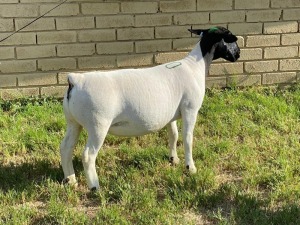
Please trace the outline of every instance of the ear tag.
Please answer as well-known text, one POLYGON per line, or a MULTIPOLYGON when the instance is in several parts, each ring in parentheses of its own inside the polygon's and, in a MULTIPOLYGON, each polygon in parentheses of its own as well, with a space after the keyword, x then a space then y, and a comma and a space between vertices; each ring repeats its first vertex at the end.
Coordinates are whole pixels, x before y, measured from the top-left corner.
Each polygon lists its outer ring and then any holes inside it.
POLYGON ((166 68, 171 69, 175 68, 183 64, 180 62, 172 62, 170 63, 165 65, 166 68))
POLYGON ((216 31, 220 29, 217 27, 213 27, 211 28, 210 28, 208 32, 211 33, 216 31))

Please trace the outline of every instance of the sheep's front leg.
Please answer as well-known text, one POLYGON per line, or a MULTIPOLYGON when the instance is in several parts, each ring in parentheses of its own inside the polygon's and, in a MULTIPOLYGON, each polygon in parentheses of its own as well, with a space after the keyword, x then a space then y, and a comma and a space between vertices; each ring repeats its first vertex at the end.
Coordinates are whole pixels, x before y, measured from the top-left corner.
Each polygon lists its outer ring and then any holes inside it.
POLYGON ((178 131, 176 121, 170 122, 167 126, 169 142, 170 153, 169 151, 169 160, 171 164, 176 165, 179 163, 179 159, 177 155, 176 147, 178 138, 178 131))
POLYGON ((72 155, 80 134, 82 127, 78 124, 74 122, 68 121, 66 134, 60 146, 61 162, 64 174, 64 178, 63 183, 65 184, 69 184, 76 185, 77 183, 73 166, 72 159, 72 155))
POLYGON ((192 155, 193 136, 193 132, 196 121, 197 115, 197 111, 188 110, 183 112, 183 137, 185 153, 185 164, 190 173, 196 173, 197 171, 196 166, 195 168, 194 161, 192 155))
POLYGON ((108 130, 109 129, 105 126, 93 126, 86 130, 88 130, 88 138, 86 146, 82 155, 82 159, 85 173, 87 180, 88 185, 91 190, 95 190, 99 189, 99 183, 98 176, 96 170, 96 158, 101 147, 103 143, 108 130))

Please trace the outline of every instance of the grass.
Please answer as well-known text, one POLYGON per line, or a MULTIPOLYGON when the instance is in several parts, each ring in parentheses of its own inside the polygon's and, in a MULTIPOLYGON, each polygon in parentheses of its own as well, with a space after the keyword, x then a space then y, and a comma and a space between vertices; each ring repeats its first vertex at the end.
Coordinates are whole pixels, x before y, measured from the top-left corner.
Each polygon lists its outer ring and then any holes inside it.
POLYGON ((86 133, 82 134, 74 155, 74 166, 80 183, 77 188, 60 185, 63 175, 60 165, 59 146, 65 132, 65 122, 60 101, 55 99, 38 99, 34 98, 0 102, 0 224, 231 224, 300 224, 300 122, 300 85, 284 89, 275 87, 219 90, 208 90, 202 107, 199 113, 197 124, 194 133, 194 158, 198 171, 196 175, 190 176, 185 173, 183 162, 184 155, 181 138, 178 144, 178 150, 181 163, 178 167, 171 167, 168 162, 167 135, 165 130, 146 136, 135 138, 119 138, 112 136, 107 137, 104 146, 97 159, 97 171, 100 179, 101 191, 94 194, 88 191, 81 162, 81 154, 86 138, 86 133))

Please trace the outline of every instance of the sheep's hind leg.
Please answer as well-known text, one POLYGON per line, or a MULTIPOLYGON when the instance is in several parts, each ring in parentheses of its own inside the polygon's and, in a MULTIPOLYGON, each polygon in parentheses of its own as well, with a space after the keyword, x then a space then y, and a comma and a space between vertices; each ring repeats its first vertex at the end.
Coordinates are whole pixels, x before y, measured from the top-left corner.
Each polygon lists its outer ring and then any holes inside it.
POLYGON ((172 165, 177 165, 179 163, 179 159, 177 155, 176 147, 178 138, 178 131, 176 121, 170 122, 167 126, 169 142, 170 153, 169 151, 169 160, 172 165))
POLYGON ((91 190, 95 190, 99 189, 99 183, 98 176, 96 170, 96 158, 101 147, 107 134, 109 127, 109 125, 101 123, 96 126, 94 125, 87 129, 88 134, 88 138, 87 143, 82 155, 82 159, 85 173, 86 175, 88 186, 91 190))
POLYGON ((60 146, 61 162, 64 174, 64 177, 63 184, 67 184, 76 185, 77 183, 73 166, 72 157, 73 151, 75 147, 79 137, 82 127, 77 123, 73 121, 68 121, 66 134, 60 146))

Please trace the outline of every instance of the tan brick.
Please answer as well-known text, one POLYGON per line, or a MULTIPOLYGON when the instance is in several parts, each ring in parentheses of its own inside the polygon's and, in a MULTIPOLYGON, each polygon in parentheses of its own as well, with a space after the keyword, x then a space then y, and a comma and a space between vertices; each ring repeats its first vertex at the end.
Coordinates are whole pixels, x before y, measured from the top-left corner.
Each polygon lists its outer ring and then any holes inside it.
POLYGON ((39 13, 38 6, 39 5, 27 4, 13 4, 11 5, 2 5, 0 9, 0 15, 3 17, 10 17, 14 18, 23 17, 37 17, 39 13))
POLYGON ((16 76, 12 75, 0 75, 0 87, 13 87, 17 85, 17 84, 16 80, 17 82, 16 76))
POLYGON ((70 44, 58 45, 57 48, 57 55, 60 56, 86 56, 95 54, 95 44, 91 43, 86 43, 82 44, 70 44))
POLYGON ((280 45, 280 35, 257 35, 253 36, 248 36, 246 42, 246 46, 249 47, 257 47, 272 46, 276 46, 280 45))
POLYGON ((120 40, 133 40, 150 39, 154 39, 154 28, 124 28, 122 29, 118 29, 117 32, 117 39, 120 40))
POLYGON ((179 13, 175 15, 174 16, 174 23, 177 25, 184 25, 191 24, 189 25, 198 24, 205 24, 209 22, 209 13, 207 12, 192 12, 188 13, 179 13))
POLYGON ((216 88, 225 87, 227 86, 226 77, 209 77, 209 75, 206 79, 206 87, 209 88, 216 88))
POLYGON ((277 58, 290 58, 297 57, 298 55, 298 46, 290 46, 288 47, 269 47, 265 48, 264 53, 264 58, 268 59, 277 58))
POLYGON ((0 55, 0 59, 11 59, 15 58, 14 48, 12 47, 1 47, 0 55))
POLYGON ((133 48, 134 48, 133 42, 110 42, 106 43, 101 43, 97 44, 96 49, 97 47, 97 53, 100 54, 114 54, 125 53, 129 53, 133 52, 133 48))
POLYGON ((173 49, 176 50, 190 50, 194 48, 199 41, 199 38, 197 37, 195 38, 188 38, 174 39, 173 42, 173 49))
POLYGON ((140 41, 135 43, 137 53, 154 52, 167 51, 171 51, 172 47, 172 40, 153 40, 151 41, 140 41))
MULTIPOLYGON (((15 34, 4 41, 0 42, 0 46, 3 45, 21 45, 32 44, 36 44, 36 34, 34 33, 17 33, 15 34)), ((0 40, 1 40, 11 34, 12 33, 1 33, 0 36, 0 40)))
POLYGON ((227 61, 226 60, 222 58, 217 58, 219 59, 215 59, 213 62, 214 64, 221 63, 226 63, 227 61))
POLYGON ((248 11, 246 15, 247 17, 247 22, 256 22, 273 21, 279 21, 281 17, 281 10, 256 10, 252 11, 248 11))
POLYGON ((78 31, 78 40, 81 42, 90 42, 107 41, 111 41, 116 40, 116 34, 114 29, 98 29, 96 30, 92 30, 78 31))
POLYGON ((235 0, 235 8, 238 9, 258 9, 269 8, 269 0, 254 0, 250 1, 240 0, 235 0))
POLYGON ((278 0, 272 0, 271 3, 271 7, 278 8, 287 8, 300 7, 300 2, 297 0, 284 0, 286 1, 278 0))
POLYGON ((300 43, 300 33, 295 33, 291 34, 282 34, 282 45, 299 45, 300 43))
POLYGON ((43 85, 56 84, 57 82, 57 74, 55 73, 36 73, 34 74, 23 74, 18 76, 18 85, 21 86, 39 86, 43 85))
POLYGON ((149 14, 147 15, 136 15, 135 18, 135 25, 136 27, 151 26, 156 26, 171 25, 172 23, 172 15, 170 14, 149 14))
POLYGON ((81 5, 82 9, 82 13, 86 15, 96 15, 111 14, 115 14, 119 13, 119 4, 117 3, 82 3, 81 5))
MULTIPOLYGON (((54 31, 50 32, 38 32, 37 35, 37 43, 40 44, 46 44, 63 43, 69 43, 76 42, 76 35, 77 35, 75 31, 54 31)), ((86 30, 85 32, 87 32, 86 30)))
POLYGON ((19 0, 20 3, 47 3, 56 2, 57 4, 57 0, 19 0))
POLYGON ((172 38, 177 37, 175 38, 186 37, 190 37, 190 32, 188 31, 189 27, 181 26, 168 26, 166 27, 155 27, 155 37, 158 38, 172 38))
POLYGON ((133 15, 114 15, 112 16, 106 16, 96 17, 96 27, 99 28, 107 28, 124 27, 130 27, 134 25, 134 19, 133 15))
POLYGON ((176 1, 160 1, 160 11, 163 12, 179 12, 196 11, 196 0, 178 0, 176 1))
POLYGON ((52 59, 42 59, 38 60, 38 69, 42 71, 48 71, 59 70, 63 70, 76 69, 76 59, 68 58, 54 58, 52 59))
POLYGON ((0 31, 3 32, 8 31, 12 31, 14 30, 14 26, 13 19, 0 19, 0 31))
POLYGON ((228 25, 228 29, 233 33, 237 35, 255 34, 261 34, 263 29, 263 24, 261 23, 233 23, 228 25))
POLYGON ((260 48, 247 48, 245 49, 241 49, 241 52, 239 60, 255 60, 262 59, 263 54, 263 50, 260 48))
POLYGON ((19 0, 0 0, 0 3, 3 4, 17 3, 19 3, 19 0))
MULTIPOLYGON (((79 14, 79 4, 65 4, 61 5, 57 8, 49 13, 45 15, 46 17, 55 16, 75 16, 79 14)), ((40 7, 40 13, 43 14, 47 12, 51 9, 55 7, 58 4, 42 4, 40 7)))
POLYGON ((298 30, 298 22, 294 21, 291 21, 287 22, 281 22, 265 23, 264 28, 264 33, 267 34, 282 33, 286 33, 297 32, 298 30))
POLYGON ((211 22, 214 23, 232 22, 244 22, 245 20, 245 11, 227 11, 225 12, 212 12, 210 18, 211 22))
POLYGON ((295 72, 288 72, 282 73, 283 72, 279 73, 265 73, 263 74, 262 83, 265 84, 273 84, 288 83, 292 83, 296 82, 297 78, 297 73, 295 72))
POLYGON ((121 11, 125 13, 157 13, 158 11, 158 3, 156 2, 121 2, 121 11))
POLYGON ((227 80, 227 85, 230 86, 248 86, 261 85, 261 75, 239 75, 235 76, 229 76, 227 80))
POLYGON ((276 60, 271 60, 269 61, 264 61, 246 62, 245 65, 245 71, 248 73, 265 72, 269 72, 278 71, 278 61, 276 60))
POLYGON ((300 59, 282 59, 284 60, 280 60, 280 70, 283 71, 291 71, 300 70, 300 59))
MULTIPOLYGON (((70 73, 71 72, 59 72, 58 75, 58 84, 63 85, 67 85, 68 83, 68 78, 67 78, 70 73)), ((86 70, 84 71, 76 71, 76 73, 79 73, 88 72, 90 71, 86 71, 86 70)))
POLYGON ((4 89, 0 90, 1 96, 1 98, 7 100, 21 98, 33 96, 38 96, 39 94, 39 88, 37 87, 33 88, 27 88, 9 89, 4 89))
MULTIPOLYGON (((73 0, 69 0, 69 2, 81 2, 79 3, 86 2, 90 2, 88 3, 92 2, 95 2, 95 0, 73 0)), ((96 0, 98 2, 107 2, 107 0, 96 0)))
POLYGON ((135 67, 148 66, 153 64, 153 55, 151 54, 138 54, 134 55, 118 56, 117 59, 117 66, 120 67, 135 67))
POLYGON ((231 10, 233 9, 233 5, 232 0, 212 0, 208 1, 204 0, 198 0, 197 3, 197 11, 204 11, 221 10, 231 10))
POLYGON ((66 92, 68 88, 68 86, 52 86, 50 87, 42 87, 41 90, 41 95, 46 96, 63 97, 66 92))
MULTIPOLYGON (((55 25, 54 18, 41 18, 27 27, 22 30, 25 31, 34 31, 55 30, 55 25)), ((31 19, 16 19, 15 21, 17 30, 23 27, 28 24, 33 20, 31 19)))
POLYGON ((299 82, 300 80, 300 73, 297 73, 297 82, 299 82))
POLYGON ((70 72, 62 72, 58 73, 58 83, 61 84, 68 84, 67 77, 69 73, 70 72))
POLYGON ((237 62, 233 63, 220 63, 212 64, 210 67, 209 74, 212 75, 227 75, 238 74, 242 74, 243 72, 243 63, 241 62, 237 62))
POLYGON ((2 61, 0 65, 0 72, 5 73, 23 72, 31 72, 36 71, 36 61, 34 60, 14 60, 10 61, 2 61))
POLYGON ((55 47, 54 45, 48 45, 46 46, 32 46, 20 47, 16 47, 17 58, 20 59, 41 58, 46 57, 52 57, 56 56, 56 52, 55 47))
POLYGON ((96 57, 82 57, 78 59, 78 64, 80 69, 104 69, 115 68, 116 66, 116 56, 98 56, 96 57))
POLYGON ((245 47, 245 41, 244 37, 240 36, 237 36, 238 40, 237 43, 239 47, 245 47))
POLYGON ((175 61, 180 60, 186 57, 188 53, 189 52, 172 52, 170 53, 159 53, 155 55, 155 63, 158 64, 162 64, 175 61))
POLYGON ((68 18, 57 18, 56 20, 57 30, 61 30, 78 29, 85 29, 94 28, 95 26, 94 17, 72 17, 68 18))
POLYGON ((299 20, 300 9, 284 9, 283 12, 283 20, 299 20))

